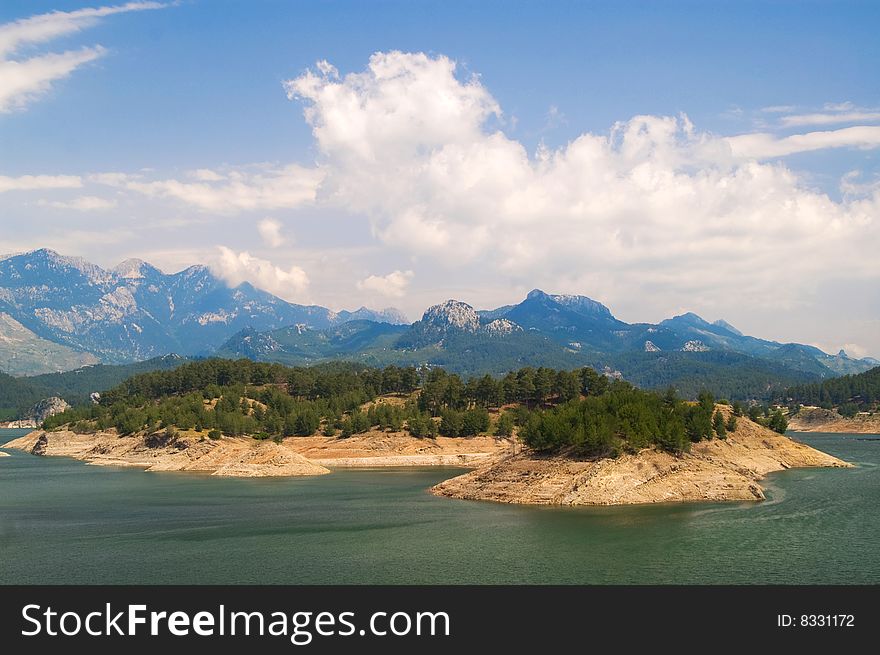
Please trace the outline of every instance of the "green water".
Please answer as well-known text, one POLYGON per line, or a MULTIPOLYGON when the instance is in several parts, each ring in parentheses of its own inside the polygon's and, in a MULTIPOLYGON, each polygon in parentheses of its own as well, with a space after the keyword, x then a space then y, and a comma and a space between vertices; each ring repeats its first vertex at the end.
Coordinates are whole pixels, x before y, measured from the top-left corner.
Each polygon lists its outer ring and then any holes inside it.
MULTIPOLYGON (((511 506, 436 498, 425 491, 433 484, 458 472, 454 469, 345 471, 310 479, 221 479, 198 475, 96 467, 65 458, 41 458, 14 451, 0 459, 0 583, 745 583, 880 583, 880 439, 871 436, 810 434, 798 438, 858 465, 856 469, 802 469, 773 474, 765 481, 769 499, 764 503, 700 504, 582 509, 511 506)), ((2 431, 0 444, 18 433, 2 431)))

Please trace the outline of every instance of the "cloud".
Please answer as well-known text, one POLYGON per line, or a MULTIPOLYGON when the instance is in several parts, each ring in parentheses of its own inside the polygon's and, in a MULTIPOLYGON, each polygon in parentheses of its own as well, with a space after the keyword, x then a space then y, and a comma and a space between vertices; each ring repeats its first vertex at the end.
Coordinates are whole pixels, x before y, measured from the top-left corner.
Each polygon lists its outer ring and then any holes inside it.
POLYGON ((789 113, 795 111, 796 107, 792 105, 775 105, 761 108, 760 111, 764 113, 789 113))
POLYGON ((13 59, 14 55, 24 46, 33 46, 77 32, 93 25, 102 17, 120 13, 162 8, 167 5, 156 2, 132 2, 122 5, 83 9, 70 12, 56 11, 0 25, 0 114, 22 108, 50 89, 53 82, 68 76, 76 69, 105 55, 107 51, 100 46, 85 47, 60 53, 45 53, 22 59, 13 59))
POLYGON ((277 220, 270 218, 265 218, 258 223, 258 231, 265 244, 272 248, 278 248, 286 244, 287 240, 281 233, 282 224, 277 220))
MULTIPOLYGON (((880 109, 876 108, 857 107, 850 101, 839 103, 825 103, 820 110, 805 110, 792 105, 782 105, 762 108, 759 112, 779 114, 776 125, 783 128, 791 128, 854 123, 870 123, 880 121, 880 109)), ((758 120, 757 125, 767 125, 762 120, 758 120)))
POLYGON ((863 181, 863 173, 859 170, 853 170, 843 175, 840 181, 839 189, 843 195, 849 198, 868 198, 875 194, 880 194, 880 177, 867 181, 863 181))
MULTIPOLYGON (((252 212, 256 230, 268 246, 281 247, 282 230, 259 221, 293 220, 283 209, 308 206, 321 225, 303 225, 316 249, 290 268, 224 247, 213 266, 233 283, 245 280, 294 300, 320 284, 320 298, 342 306, 367 292, 404 299, 413 313, 451 293, 485 305, 510 301, 536 285, 559 292, 592 294, 631 320, 653 320, 678 307, 694 308, 727 318, 764 313, 767 325, 796 324, 792 317, 822 310, 815 281, 828 280, 828 286, 880 283, 875 253, 880 252, 880 185, 855 173, 841 180, 841 201, 816 189, 813 180, 786 166, 784 156, 826 148, 875 148, 880 146, 880 127, 863 125, 784 136, 762 133, 726 137, 702 130, 685 116, 633 116, 602 131, 582 132, 561 146, 530 149, 503 128, 511 123, 479 77, 464 74, 447 57, 393 52, 375 54, 363 70, 345 74, 326 61, 284 84, 289 96, 301 104, 314 137, 314 165, 259 165, 192 170, 179 175, 103 173, 70 180, 88 187, 84 193, 101 197, 101 186, 160 201, 140 205, 183 207, 167 217, 208 222, 218 215, 252 212), (318 243, 349 246, 363 234, 374 238, 341 264, 318 243), (348 220, 364 222, 343 234, 337 226, 348 220), (352 275, 356 271, 394 271, 386 275, 352 275), (432 296, 441 284, 444 296, 432 296)), ((51 175, 31 178, 0 178, 0 191, 53 185, 51 175)), ((203 248, 204 231, 174 232, 190 242, 175 247, 203 248)), ((860 343, 875 337, 856 335, 845 338, 860 343)), ((861 108, 822 108, 824 114, 861 108)))
POLYGON ((549 131, 568 124, 567 116, 555 105, 551 105, 545 115, 543 131, 549 131))
POLYGON ((80 196, 68 201, 41 201, 40 204, 54 208, 79 211, 83 212, 98 211, 114 208, 117 204, 115 200, 103 198, 95 196, 80 196))
POLYGON ((780 138, 766 133, 755 133, 726 138, 726 140, 735 156, 743 158, 766 159, 786 156, 797 153, 844 147, 871 148, 880 147, 880 126, 855 126, 836 130, 804 133, 780 138))
MULTIPOLYGON (((874 252, 880 251, 877 195, 837 203, 782 164, 765 160, 822 148, 880 146, 880 127, 863 126, 779 138, 765 133, 726 138, 698 130, 686 116, 637 116, 614 125, 607 134, 584 133, 558 149, 543 147, 532 153, 498 128, 502 109, 476 76, 460 80, 454 62, 445 57, 392 52, 373 54, 365 71, 341 75, 328 64, 284 83, 290 98, 301 101, 315 140, 324 177, 317 197, 320 204, 368 216, 375 234, 385 245, 422 262, 431 261, 452 273, 465 267, 485 280, 505 280, 508 285, 543 285, 563 291, 593 292, 612 303, 648 296, 686 298, 690 307, 742 302, 781 310, 806 301, 812 278, 830 274, 878 278, 874 252), (767 280, 785 280, 784 287, 775 288, 767 280)), ((378 276, 360 282, 360 288, 392 288, 378 276)))
POLYGON ((217 182, 225 179, 225 176, 211 169, 196 169, 188 173, 188 176, 199 181, 208 182, 217 182))
POLYGON ((410 270, 404 271, 396 270, 384 276, 380 276, 372 275, 357 283, 357 288, 361 290, 374 292, 387 297, 398 298, 403 297, 411 281, 414 276, 414 272, 410 270))
POLYGON ((141 175, 111 174, 98 174, 91 177, 94 182, 122 188, 152 197, 169 198, 180 201, 203 211, 221 214, 228 214, 245 211, 292 208, 313 202, 323 174, 321 170, 293 164, 276 168, 266 166, 229 170, 222 174, 206 170, 196 171, 198 182, 186 182, 175 179, 149 180, 141 175))
POLYGON ((842 348, 850 357, 859 358, 865 357, 869 355, 868 350, 864 347, 858 344, 854 343, 843 343, 842 348))
POLYGON ((855 108, 854 104, 850 101, 847 101, 839 103, 825 103, 822 108, 827 111, 840 112, 850 111, 855 108))
POLYGON ((784 127, 792 127, 861 122, 873 122, 880 121, 880 112, 874 111, 862 111, 858 112, 832 113, 818 113, 791 115, 785 116, 780 118, 780 124, 784 127))
POLYGON ((55 189, 63 189, 80 188, 83 184, 82 177, 71 175, 26 175, 17 177, 0 176, 0 193, 11 191, 29 191, 55 189))
POLYGON ((292 302, 305 302, 309 286, 309 279, 305 271, 297 266, 291 266, 286 270, 266 260, 255 257, 247 252, 236 252, 226 246, 218 246, 218 255, 211 264, 212 271, 233 287, 245 282, 249 282, 259 288, 292 302))
POLYGON ((119 13, 163 8, 168 5, 158 2, 131 2, 120 5, 81 9, 69 12, 56 11, 31 17, 0 25, 0 56, 16 52, 21 46, 42 43, 76 32, 93 25, 100 18, 119 13))
POLYGON ((75 69, 104 55, 106 51, 100 47, 93 47, 57 54, 48 54, 34 57, 24 61, 0 61, 0 113, 7 113, 24 107, 36 98, 49 90, 53 81, 66 77, 75 69))

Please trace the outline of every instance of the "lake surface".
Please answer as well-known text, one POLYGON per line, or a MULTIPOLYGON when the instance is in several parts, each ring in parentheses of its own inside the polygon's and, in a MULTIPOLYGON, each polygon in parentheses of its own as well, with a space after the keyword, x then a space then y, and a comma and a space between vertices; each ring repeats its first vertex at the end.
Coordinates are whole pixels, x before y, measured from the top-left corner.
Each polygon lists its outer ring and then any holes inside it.
MULTIPOLYGON (((801 434, 797 438, 859 466, 854 469, 802 469, 773 474, 764 481, 769 499, 762 503, 699 504, 579 509, 511 506, 434 497, 425 491, 434 483, 460 472, 455 469, 410 469, 340 472, 309 479, 228 479, 182 473, 149 473, 138 470, 89 466, 68 458, 32 456, 15 450, 0 459, 0 583, 390 583, 595 583, 880 583, 880 438, 871 435, 801 434)), ((0 444, 26 431, 2 430, 0 444)))

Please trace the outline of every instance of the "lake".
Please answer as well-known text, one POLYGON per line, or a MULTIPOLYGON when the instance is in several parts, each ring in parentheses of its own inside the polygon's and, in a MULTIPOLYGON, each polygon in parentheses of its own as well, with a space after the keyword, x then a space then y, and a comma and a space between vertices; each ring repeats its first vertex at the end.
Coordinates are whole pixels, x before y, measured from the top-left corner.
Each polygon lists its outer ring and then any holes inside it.
MULTIPOLYGON (((685 584, 716 583, 849 584, 880 583, 880 436, 800 433, 798 439, 857 465, 855 469, 799 469, 773 474, 765 480, 768 500, 762 503, 682 504, 601 508, 558 508, 513 506, 433 497, 428 487, 459 472, 455 469, 346 470, 315 478, 279 479, 228 479, 188 473, 148 473, 140 470, 89 466, 80 461, 57 457, 40 458, 8 449, 9 457, 0 457, 0 583, 7 584, 385 583, 390 584, 440 583, 685 584)), ((0 430, 0 444, 28 431, 0 430)))

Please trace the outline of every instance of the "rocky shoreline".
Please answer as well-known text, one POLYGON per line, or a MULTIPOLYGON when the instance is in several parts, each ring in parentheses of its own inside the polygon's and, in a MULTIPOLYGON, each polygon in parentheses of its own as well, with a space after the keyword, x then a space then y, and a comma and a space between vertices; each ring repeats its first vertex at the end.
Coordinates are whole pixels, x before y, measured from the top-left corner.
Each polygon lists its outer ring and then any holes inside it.
POLYGON ((432 488, 432 493, 452 498, 522 504, 549 505, 610 505, 679 502, 757 501, 766 498, 759 482, 767 473, 798 467, 851 467, 848 463, 765 428, 743 417, 738 420, 737 429, 724 440, 716 439, 693 444, 691 451, 677 456, 653 448, 611 459, 579 459, 562 455, 540 455, 528 451, 502 458, 486 466, 440 483, 432 488))
POLYGON ((842 433, 865 434, 880 434, 880 414, 868 415, 860 415, 850 418, 846 418, 834 411, 815 407, 805 407, 789 419, 789 429, 793 431, 808 432, 842 433))
POLYGON ((2 447, 21 450, 40 456, 65 456, 83 460, 92 465, 137 467, 150 471, 191 471, 229 477, 268 477, 324 475, 332 468, 365 468, 423 466, 444 466, 473 467, 484 464, 509 447, 509 442, 490 437, 421 439, 379 432, 347 438, 318 437, 288 438, 279 443, 247 437, 229 437, 213 440, 192 431, 169 437, 163 432, 146 435, 120 436, 113 430, 80 435, 68 430, 50 431, 36 430, 7 443, 2 447))
MULTIPOLYGON (((765 497, 760 481, 767 473, 798 467, 850 467, 847 463, 741 417, 727 438, 694 443, 690 452, 676 455, 651 448, 614 458, 584 459, 561 454, 543 455, 526 450, 513 454, 513 441, 491 437, 417 439, 402 433, 373 432, 342 438, 317 436, 287 438, 279 443, 247 437, 225 437, 215 441, 193 431, 169 435, 165 432, 120 437, 114 430, 83 435, 66 430, 51 431, 35 430, 2 446, 45 456, 69 456, 93 465, 138 467, 150 471, 190 471, 230 477, 309 476, 328 474, 335 468, 365 468, 451 466, 475 469, 435 485, 430 491, 436 495, 462 499, 538 505, 611 505, 698 501, 758 501, 765 497)), ((728 413, 731 409, 719 405, 719 412, 728 413)))

